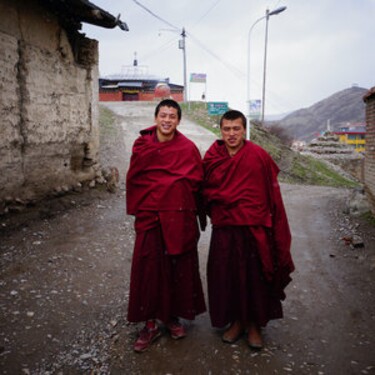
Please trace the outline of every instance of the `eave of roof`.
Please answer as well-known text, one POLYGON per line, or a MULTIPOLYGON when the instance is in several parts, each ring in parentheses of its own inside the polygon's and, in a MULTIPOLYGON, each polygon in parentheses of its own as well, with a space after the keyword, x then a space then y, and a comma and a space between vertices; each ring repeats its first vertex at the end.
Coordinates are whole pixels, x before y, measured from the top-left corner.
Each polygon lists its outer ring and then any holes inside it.
POLYGON ((120 20, 120 14, 116 17, 87 0, 42 0, 41 4, 49 9, 57 15, 58 17, 62 15, 65 17, 69 17, 73 24, 76 24, 77 28, 83 22, 106 28, 112 28, 119 27, 125 31, 130 31, 126 23, 120 20))
POLYGON ((136 82, 130 81, 132 82, 119 82, 117 86, 121 88, 122 87, 136 87, 140 88, 144 85, 143 84, 142 82, 136 82))
POLYGON ((166 82, 167 80, 166 78, 162 78, 162 77, 149 74, 138 74, 140 75, 134 74, 127 75, 121 74, 113 74, 111 75, 104 76, 99 78, 108 81, 155 81, 166 82))

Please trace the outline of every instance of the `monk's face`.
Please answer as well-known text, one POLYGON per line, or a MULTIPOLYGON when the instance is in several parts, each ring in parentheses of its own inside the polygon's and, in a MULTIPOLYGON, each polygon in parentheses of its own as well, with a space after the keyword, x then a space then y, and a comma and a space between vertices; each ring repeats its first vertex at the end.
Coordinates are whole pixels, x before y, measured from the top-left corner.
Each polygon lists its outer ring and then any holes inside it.
POLYGON ((158 140, 161 142, 171 140, 173 137, 177 127, 180 121, 179 121, 177 109, 172 107, 162 106, 159 111, 155 119, 157 130, 156 129, 158 140))
POLYGON ((241 118, 237 118, 239 119, 231 120, 223 119, 221 127, 221 132, 222 138, 229 153, 229 154, 233 155, 242 147, 244 140, 245 132, 245 128, 243 125, 241 118))

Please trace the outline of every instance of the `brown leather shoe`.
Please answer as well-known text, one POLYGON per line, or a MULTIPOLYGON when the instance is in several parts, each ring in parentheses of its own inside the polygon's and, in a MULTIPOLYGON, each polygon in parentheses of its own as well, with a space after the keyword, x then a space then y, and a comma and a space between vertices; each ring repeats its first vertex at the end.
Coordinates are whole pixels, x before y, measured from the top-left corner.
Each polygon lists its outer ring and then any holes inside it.
POLYGON ((226 330, 222 337, 222 341, 226 343, 230 343, 231 344, 237 341, 243 333, 244 331, 243 325, 238 321, 234 321, 231 325, 228 330, 226 330))
POLYGON ((263 348, 263 342, 261 332, 261 330, 259 326, 253 323, 251 323, 248 328, 248 345, 253 349, 259 350, 263 348))

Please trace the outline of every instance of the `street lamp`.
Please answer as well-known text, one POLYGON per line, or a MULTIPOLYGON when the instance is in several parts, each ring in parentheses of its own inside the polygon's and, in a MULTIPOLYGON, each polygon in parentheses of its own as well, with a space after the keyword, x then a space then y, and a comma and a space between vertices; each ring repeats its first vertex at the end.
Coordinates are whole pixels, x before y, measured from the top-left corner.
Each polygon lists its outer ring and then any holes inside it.
POLYGON ((250 124, 251 119, 250 106, 250 39, 251 33, 255 25, 261 21, 261 20, 266 19, 266 32, 265 41, 264 64, 263 79, 262 102, 262 114, 261 121, 263 125, 264 119, 264 108, 265 92, 266 70, 267 47, 268 39, 268 21, 270 16, 279 14, 287 9, 286 5, 278 8, 270 12, 267 8, 266 14, 255 21, 250 28, 248 34, 248 42, 247 65, 247 94, 248 116, 248 121, 249 121, 246 132, 246 139, 249 140, 250 138, 250 124))
POLYGON ((271 12, 269 12, 268 8, 266 11, 266 23, 265 42, 264 59, 263 78, 263 82, 262 103, 262 109, 261 122, 263 126, 264 124, 265 102, 265 96, 266 76, 266 68, 267 54, 268 34, 268 24, 269 18, 271 15, 275 15, 280 13, 286 10, 287 6, 283 6, 278 8, 271 12))

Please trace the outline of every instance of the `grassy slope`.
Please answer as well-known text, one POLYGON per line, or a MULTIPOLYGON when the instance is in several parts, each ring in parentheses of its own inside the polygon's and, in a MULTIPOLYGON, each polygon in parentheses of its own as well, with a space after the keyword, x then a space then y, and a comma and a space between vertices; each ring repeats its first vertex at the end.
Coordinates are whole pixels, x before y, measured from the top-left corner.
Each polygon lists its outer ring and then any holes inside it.
MULTIPOLYGON (((301 155, 282 144, 279 138, 271 134, 262 127, 252 124, 251 129, 251 140, 268 151, 280 168, 280 181, 291 183, 352 188, 358 185, 358 184, 345 178, 331 169, 324 163, 311 157, 301 155)), ((203 102, 192 102, 190 105, 183 103, 182 107, 184 115, 204 127, 212 131, 220 138, 220 131, 213 126, 219 124, 219 116, 208 116, 207 111, 203 102)))

